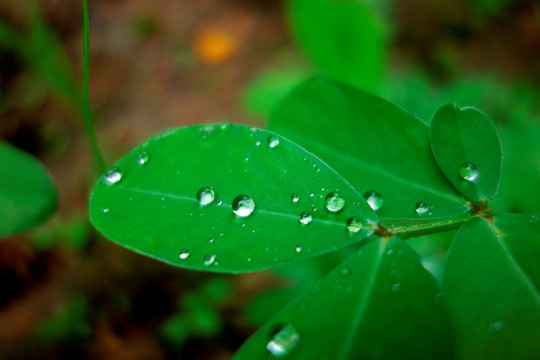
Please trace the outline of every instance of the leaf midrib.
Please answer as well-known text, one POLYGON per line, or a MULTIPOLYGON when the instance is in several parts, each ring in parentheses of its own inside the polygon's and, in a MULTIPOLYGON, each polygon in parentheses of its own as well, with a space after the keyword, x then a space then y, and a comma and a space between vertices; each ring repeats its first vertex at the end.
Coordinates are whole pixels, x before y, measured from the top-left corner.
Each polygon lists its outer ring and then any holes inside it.
POLYGON ((362 320, 370 297, 375 285, 377 276, 384 258, 384 252, 386 248, 387 241, 381 238, 379 246, 379 251, 377 255, 377 260, 374 265, 364 292, 363 292, 359 307, 358 307, 350 326, 347 338, 343 344, 342 350, 339 359, 341 360, 346 359, 346 356, 349 352, 353 339, 362 320))

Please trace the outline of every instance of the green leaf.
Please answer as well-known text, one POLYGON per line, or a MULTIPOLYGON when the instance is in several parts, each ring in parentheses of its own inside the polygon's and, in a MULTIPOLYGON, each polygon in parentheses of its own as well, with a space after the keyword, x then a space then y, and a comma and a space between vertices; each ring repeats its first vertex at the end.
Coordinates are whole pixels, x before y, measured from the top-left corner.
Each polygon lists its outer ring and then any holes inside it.
POLYGON ((385 62, 385 52, 386 38, 382 22, 371 8, 363 2, 357 1, 327 0, 291 0, 288 9, 289 18, 293 34, 300 45, 314 64, 325 74, 352 85, 368 90, 374 90, 379 86, 383 73, 385 62))
POLYGON ((485 114, 474 108, 460 108, 454 105, 446 105, 436 111, 431 122, 429 135, 434 156, 441 170, 452 184, 466 197, 473 202, 478 203, 492 199, 496 194, 499 186, 502 162, 502 151, 499 138, 495 127, 485 114))
POLYGON ((5 143, 0 142, 0 187, 0 238, 30 229, 44 221, 55 212, 58 204, 58 195, 54 183, 46 169, 33 157, 5 143))
POLYGON ((272 359, 271 351, 276 355, 289 353, 288 359, 453 359, 451 332, 436 281, 421 265, 416 254, 406 243, 396 238, 390 240, 375 238, 335 269, 305 294, 293 301, 264 326, 241 347, 233 359, 272 359))
POLYGON ((405 227, 416 224, 418 220, 429 223, 431 219, 453 216, 466 213, 468 209, 465 201, 448 182, 439 169, 433 158, 428 138, 428 125, 387 101, 348 86, 323 78, 316 78, 306 82, 294 90, 275 111, 268 128, 282 134, 320 157, 348 181, 362 194, 375 190, 385 200, 378 212, 382 224, 387 227, 402 227, 394 219, 412 220, 405 227), (424 202, 430 208, 420 216, 415 212, 418 202, 424 202))
POLYGON ((444 288, 458 343, 458 350, 462 359, 540 359, 540 295, 539 290, 540 281, 538 262, 540 255, 540 221, 538 217, 519 215, 499 214, 492 223, 482 218, 473 218, 459 230, 449 250, 444 281, 444 288))
POLYGON ((90 201, 90 218, 95 227, 108 238, 131 249, 171 264, 192 269, 233 273, 253 271, 326 252, 360 241, 371 233, 377 217, 353 188, 320 160, 293 143, 270 132, 238 125, 220 124, 197 126, 170 131, 152 138, 119 161, 112 172, 106 173, 95 185, 90 201), (249 210, 236 216, 233 207, 242 194, 254 201, 254 211, 248 217, 249 210), (335 191, 340 195, 330 203, 334 208, 340 205, 340 199, 346 200, 343 209, 332 213, 325 208, 327 198, 335 191), (362 225, 355 234, 347 230, 347 221, 355 216, 362 225), (300 223, 300 216, 308 211, 312 220, 309 224, 300 223), (200 204, 197 196, 205 189, 205 193, 200 204))

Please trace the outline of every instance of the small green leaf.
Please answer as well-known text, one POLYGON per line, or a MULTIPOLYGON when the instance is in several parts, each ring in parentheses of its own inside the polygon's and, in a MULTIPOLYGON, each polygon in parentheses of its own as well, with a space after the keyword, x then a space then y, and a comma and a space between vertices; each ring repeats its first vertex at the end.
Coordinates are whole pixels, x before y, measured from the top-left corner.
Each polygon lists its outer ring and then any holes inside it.
POLYGON ((364 3, 359 1, 325 0, 291 0, 288 9, 289 18, 293 34, 312 62, 325 74, 354 86, 367 90, 377 89, 382 78, 385 61, 385 52, 386 36, 381 19, 378 18, 374 10, 364 3))
POLYGON ((5 143, 0 142, 0 187, 0 238, 30 229, 44 221, 55 212, 58 204, 58 195, 54 183, 46 169, 35 159, 29 155, 5 143))
POLYGON ((405 219, 414 224, 419 220, 429 223, 433 219, 459 215, 468 212, 466 202, 448 182, 434 161, 428 138, 428 126, 405 111, 384 100, 348 86, 323 78, 317 78, 308 81, 296 88, 278 107, 270 121, 269 128, 289 138, 320 157, 348 181, 362 194, 374 191, 381 195, 383 202, 377 211, 383 225, 389 227, 398 219, 405 219), (416 211, 423 202, 427 207, 425 212, 416 211))
POLYGON ((241 347, 233 359, 273 359, 277 355, 287 355, 288 359, 453 359, 451 331, 436 281, 422 266, 416 254, 406 243, 396 238, 389 240, 375 238, 339 266, 306 293, 293 301, 264 326, 241 347))
POLYGON ((123 158, 96 183, 90 199, 90 218, 95 227, 108 238, 131 249, 177 266, 208 271, 234 273, 258 270, 337 249, 359 241, 370 234, 377 217, 353 188, 319 159, 286 139, 267 131, 231 124, 197 126, 170 131, 154 137, 123 158), (356 219, 361 226, 348 231, 347 222, 356 219))
POLYGON ((446 105, 436 111, 431 122, 429 135, 434 156, 441 170, 452 184, 467 198, 476 203, 492 199, 496 194, 499 186, 502 162, 502 151, 499 138, 495 127, 485 114, 474 108, 459 108, 454 105, 446 105))
POLYGON ((473 218, 459 230, 449 250, 444 280, 444 289, 450 314, 453 320, 461 359, 540 359, 540 295, 538 288, 540 281, 538 262, 540 255, 540 221, 538 217, 519 215, 500 214, 494 220, 493 224, 482 218, 473 218))

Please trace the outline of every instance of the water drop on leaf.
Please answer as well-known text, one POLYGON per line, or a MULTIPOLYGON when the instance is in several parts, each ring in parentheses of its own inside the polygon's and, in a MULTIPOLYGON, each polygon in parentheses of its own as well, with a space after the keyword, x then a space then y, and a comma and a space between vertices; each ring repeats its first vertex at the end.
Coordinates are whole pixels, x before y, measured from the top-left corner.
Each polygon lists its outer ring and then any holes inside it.
POLYGON ((432 207, 426 203, 422 201, 419 202, 415 204, 415 211, 417 215, 418 216, 422 217, 423 216, 431 215, 432 211, 432 207))
POLYGON ((342 210, 344 208, 345 204, 345 199, 342 197, 336 192, 331 192, 326 196, 325 201, 325 205, 327 210, 331 212, 338 212, 342 210))
POLYGON ((147 163, 149 159, 149 155, 145 152, 141 152, 137 157, 136 162, 138 166, 142 166, 146 164, 147 163))
POLYGON ((300 214, 299 219, 300 222, 305 225, 309 224, 312 220, 312 217, 310 213, 306 211, 305 211, 300 214))
POLYGON ((356 217, 352 217, 348 219, 346 224, 347 230, 351 233, 357 233, 361 230, 363 226, 359 219, 356 217))
POLYGON ((392 288, 392 292, 396 293, 397 292, 400 290, 401 285, 398 283, 394 283, 396 284, 393 284, 392 288))
POLYGON ((475 183, 478 182, 479 178, 479 172, 477 168, 474 164, 470 163, 465 163, 467 164, 463 164, 459 169, 458 172, 461 178, 469 182, 475 183))
POLYGON ((297 253, 300 253, 302 251, 302 247, 299 245, 297 245, 295 249, 297 253))
POLYGON ((351 272, 350 268, 346 267, 343 268, 339 270, 340 274, 340 275, 344 276, 348 276, 352 273, 351 272))
POLYGON ((118 184, 116 183, 120 182, 122 178, 122 174, 119 168, 115 167, 111 167, 106 171, 105 176, 105 182, 109 185, 118 184))
POLYGON ((179 257, 182 261, 183 260, 187 259, 190 255, 190 253, 188 249, 184 249, 180 252, 179 257))
POLYGON ((298 202, 300 198, 298 193, 295 193, 291 194, 291 200, 293 203, 297 203, 298 202))
POLYGON ((273 135, 269 137, 268 138, 267 143, 269 148, 276 148, 279 144, 280 142, 278 137, 274 135, 273 135))
POLYGON ((375 211, 379 210, 382 206, 384 201, 381 195, 374 191, 369 191, 365 193, 364 193, 363 197, 367 202, 370 207, 375 211))
POLYGON ((215 194, 213 190, 207 187, 202 187, 197 193, 197 200, 199 201, 200 205, 204 205, 203 206, 211 204, 215 199, 215 194))
POLYGON ((238 216, 242 217, 246 217, 252 214, 254 210, 255 206, 253 199, 246 195, 239 195, 234 199, 232 204, 233 212, 238 216))
POLYGON ((203 264, 206 266, 210 266, 216 264, 216 255, 206 255, 203 259, 203 264))
POLYGON ((273 356, 280 357, 290 354, 291 352, 297 345, 300 340, 300 337, 295 328, 291 324, 287 324, 280 329, 272 338, 267 344, 266 348, 273 356))

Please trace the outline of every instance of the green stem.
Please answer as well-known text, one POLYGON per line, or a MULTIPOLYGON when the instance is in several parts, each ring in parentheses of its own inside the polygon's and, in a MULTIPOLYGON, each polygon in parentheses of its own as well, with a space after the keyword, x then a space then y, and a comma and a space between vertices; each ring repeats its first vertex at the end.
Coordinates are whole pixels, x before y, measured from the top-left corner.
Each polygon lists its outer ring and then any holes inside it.
POLYGON ((84 34, 84 81, 83 88, 82 109, 85 120, 90 143, 99 166, 102 171, 104 171, 106 167, 103 157, 98 144, 95 132, 90 109, 89 92, 89 43, 90 45, 89 36, 89 21, 88 0, 83 0, 83 12, 84 34))
POLYGON ((434 220, 419 221, 403 220, 381 219, 381 222, 387 231, 388 231, 393 235, 400 237, 402 239, 435 233, 447 231, 459 228, 462 224, 471 218, 471 216, 468 212, 451 217, 434 220))

